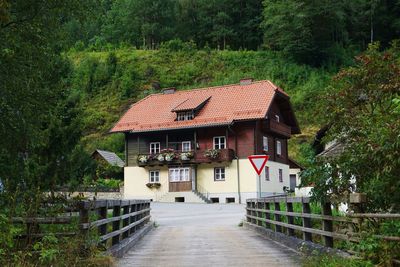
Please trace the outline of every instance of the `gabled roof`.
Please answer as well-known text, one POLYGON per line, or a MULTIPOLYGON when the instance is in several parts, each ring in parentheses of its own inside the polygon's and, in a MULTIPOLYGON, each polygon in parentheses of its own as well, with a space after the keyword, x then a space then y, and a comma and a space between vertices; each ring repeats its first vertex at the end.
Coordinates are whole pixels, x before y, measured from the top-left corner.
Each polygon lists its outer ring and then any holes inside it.
POLYGON ((113 166, 124 167, 125 165, 124 161, 117 155, 115 153, 108 151, 100 150, 98 149, 92 154, 93 156, 96 152, 97 153, 106 161, 111 165, 113 166))
POLYGON ((191 97, 185 100, 177 106, 171 110, 174 112, 177 112, 190 110, 194 110, 198 109, 208 101, 211 97, 212 96, 200 96, 196 97, 191 97))
MULTIPOLYGON (((110 132, 141 132, 200 127, 223 125, 229 125, 236 121, 263 119, 265 118, 273 100, 276 96, 284 101, 289 102, 289 98, 285 92, 270 81, 265 80, 253 82, 246 84, 236 84, 211 87, 199 89, 178 91, 174 93, 164 94, 162 93, 150 95, 134 104, 130 108, 115 125, 110 132), (193 120, 179 121, 176 120, 176 111, 180 111, 197 108, 201 106, 193 120)), ((299 133, 299 127, 292 111, 290 109, 292 118, 291 123, 293 133, 299 133)))
POLYGON ((343 143, 337 140, 335 140, 326 145, 325 150, 320 153, 316 156, 318 157, 323 158, 336 158, 340 156, 345 150, 346 149, 346 145, 343 143))

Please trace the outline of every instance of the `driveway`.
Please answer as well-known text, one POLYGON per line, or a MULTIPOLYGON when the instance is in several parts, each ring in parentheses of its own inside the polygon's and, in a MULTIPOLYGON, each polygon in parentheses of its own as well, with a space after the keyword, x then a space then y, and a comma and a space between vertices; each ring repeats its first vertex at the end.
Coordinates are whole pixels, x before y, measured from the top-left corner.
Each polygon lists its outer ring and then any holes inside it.
POLYGON ((299 256, 296 252, 277 243, 269 240, 251 231, 244 229, 238 225, 244 218, 245 206, 236 204, 207 204, 169 203, 152 203, 152 217, 158 226, 141 240, 118 262, 118 266, 231 266, 299 266, 298 260, 299 256))

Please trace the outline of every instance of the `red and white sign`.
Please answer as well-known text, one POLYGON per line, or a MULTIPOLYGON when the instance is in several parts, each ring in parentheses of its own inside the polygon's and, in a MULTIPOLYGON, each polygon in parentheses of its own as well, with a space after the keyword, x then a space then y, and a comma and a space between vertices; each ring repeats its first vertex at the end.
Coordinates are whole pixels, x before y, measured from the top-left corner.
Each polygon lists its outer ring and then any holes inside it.
POLYGON ((261 174, 268 160, 269 156, 267 155, 250 155, 252 156, 248 156, 248 158, 250 161, 253 167, 254 168, 258 175, 262 175, 261 174))

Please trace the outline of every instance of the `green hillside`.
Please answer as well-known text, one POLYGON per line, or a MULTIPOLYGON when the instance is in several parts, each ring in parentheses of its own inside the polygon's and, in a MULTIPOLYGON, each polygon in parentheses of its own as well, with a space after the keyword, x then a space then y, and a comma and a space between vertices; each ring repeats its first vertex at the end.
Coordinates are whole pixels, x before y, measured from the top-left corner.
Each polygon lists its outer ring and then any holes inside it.
POLYGON ((98 148, 113 150, 123 154, 123 137, 116 135, 107 135, 108 131, 126 109, 133 103, 147 95, 158 91, 163 88, 175 86, 180 90, 217 85, 237 83, 242 77, 251 77, 257 80, 269 79, 284 89, 290 96, 303 133, 292 140, 290 148, 290 154, 301 162, 302 158, 299 154, 299 145, 310 139, 318 128, 318 124, 315 120, 314 111, 318 98, 330 80, 332 72, 290 62, 278 53, 269 51, 236 51, 196 50, 187 45, 182 50, 176 51, 167 46, 159 50, 138 50, 125 48, 106 52, 69 52, 68 56, 73 64, 72 86, 81 99, 84 109, 84 136, 82 140, 88 152, 98 148))

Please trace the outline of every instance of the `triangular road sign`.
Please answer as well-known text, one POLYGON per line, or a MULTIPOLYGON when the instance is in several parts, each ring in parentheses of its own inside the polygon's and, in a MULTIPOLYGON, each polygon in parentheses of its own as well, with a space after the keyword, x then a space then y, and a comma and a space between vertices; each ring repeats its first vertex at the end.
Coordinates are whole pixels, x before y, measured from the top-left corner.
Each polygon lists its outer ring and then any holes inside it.
POLYGON ((267 155, 250 155, 252 156, 248 156, 248 158, 250 161, 253 167, 257 173, 258 175, 262 175, 261 174, 268 160, 269 156, 267 155))

